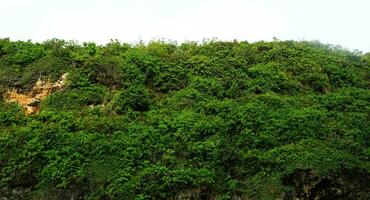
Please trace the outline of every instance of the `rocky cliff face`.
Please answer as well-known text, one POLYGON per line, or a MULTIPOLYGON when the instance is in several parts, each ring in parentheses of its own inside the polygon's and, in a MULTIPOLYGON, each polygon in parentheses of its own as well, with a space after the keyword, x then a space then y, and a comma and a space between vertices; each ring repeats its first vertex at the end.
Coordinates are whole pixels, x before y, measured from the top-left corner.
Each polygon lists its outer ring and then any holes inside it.
POLYGON ((31 91, 27 93, 20 93, 15 89, 8 91, 5 95, 5 100, 8 102, 15 102, 21 105, 24 109, 26 115, 35 114, 39 112, 39 106, 42 101, 54 91, 62 90, 65 86, 68 74, 67 73, 62 75, 60 79, 57 82, 53 83, 48 79, 47 80, 43 80, 40 78, 35 84, 31 91))
POLYGON ((298 170, 288 176, 284 178, 283 182, 288 186, 290 186, 294 189, 290 192, 286 193, 284 199, 289 200, 297 199, 302 200, 321 200, 334 199, 338 200, 357 199, 370 199, 370 175, 368 172, 361 170, 350 169, 345 169, 338 172, 334 173, 324 176, 320 176, 310 170, 298 170))

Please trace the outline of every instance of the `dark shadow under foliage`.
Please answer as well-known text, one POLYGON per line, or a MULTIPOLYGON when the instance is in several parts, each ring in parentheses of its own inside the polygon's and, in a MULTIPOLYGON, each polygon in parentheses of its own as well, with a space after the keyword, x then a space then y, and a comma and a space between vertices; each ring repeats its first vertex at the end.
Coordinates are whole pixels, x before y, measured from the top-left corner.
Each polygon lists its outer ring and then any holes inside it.
POLYGON ((370 199, 370 189, 369 185, 370 179, 370 174, 365 171, 357 169, 349 169, 339 170, 335 172, 330 173, 324 176, 319 176, 312 171, 308 170, 304 170, 300 169, 289 175, 283 178, 283 184, 293 187, 293 191, 291 193, 287 192, 285 195, 284 199, 292 199, 297 198, 310 200, 319 199, 331 199, 336 200, 343 199, 341 200, 352 199, 370 199))
POLYGON ((89 43, 79 44, 55 39, 40 43, 0 39, 0 199, 197 199, 369 199, 370 161, 370 55, 315 42, 280 41, 251 43, 239 42, 207 41, 201 44, 193 42, 178 44, 161 41, 132 45, 114 41, 104 46, 89 43), (28 92, 39 78, 57 81, 64 73, 68 73, 67 84, 63 90, 56 91, 41 102, 39 114, 26 116, 18 104, 5 102, 4 93, 14 88, 21 92, 28 92))

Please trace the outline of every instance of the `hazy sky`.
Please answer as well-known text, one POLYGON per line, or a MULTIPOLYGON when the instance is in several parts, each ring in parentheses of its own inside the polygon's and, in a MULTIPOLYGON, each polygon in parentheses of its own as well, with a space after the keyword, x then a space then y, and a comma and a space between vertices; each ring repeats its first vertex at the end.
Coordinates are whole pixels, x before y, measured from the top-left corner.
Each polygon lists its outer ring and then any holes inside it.
POLYGON ((217 38, 223 40, 247 40, 251 42, 259 40, 270 40, 274 37, 279 39, 310 40, 319 40, 325 43, 338 44, 351 49, 357 49, 363 51, 370 51, 370 0, 131 0, 0 0, 0 38, 9 37, 13 40, 25 40, 42 41, 52 38, 83 41, 94 41, 98 43, 105 43, 112 39, 118 39, 124 42, 136 42, 140 40, 146 41, 161 38, 178 41, 193 40, 199 41, 205 38, 217 38))

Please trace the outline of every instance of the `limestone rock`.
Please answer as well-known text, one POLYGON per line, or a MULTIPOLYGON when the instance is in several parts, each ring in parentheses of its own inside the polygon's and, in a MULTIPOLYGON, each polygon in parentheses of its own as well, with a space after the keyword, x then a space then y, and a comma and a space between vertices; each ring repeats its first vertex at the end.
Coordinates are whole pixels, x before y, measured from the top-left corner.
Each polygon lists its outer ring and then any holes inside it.
POLYGON ((38 113, 39 109, 39 105, 42 101, 44 99, 48 96, 54 91, 62 90, 65 87, 68 74, 69 73, 64 73, 59 80, 54 83, 53 83, 49 80, 43 80, 40 78, 35 84, 31 91, 25 94, 18 93, 17 89, 9 90, 5 95, 5 100, 8 102, 16 102, 21 105, 24 109, 26 115, 34 114, 38 113))

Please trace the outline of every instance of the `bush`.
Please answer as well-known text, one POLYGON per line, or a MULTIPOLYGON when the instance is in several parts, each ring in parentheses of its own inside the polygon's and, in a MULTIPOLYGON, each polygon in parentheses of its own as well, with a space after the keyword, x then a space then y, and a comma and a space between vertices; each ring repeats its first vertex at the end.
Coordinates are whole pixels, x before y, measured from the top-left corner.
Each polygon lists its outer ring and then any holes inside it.
POLYGON ((44 56, 45 56, 45 52, 44 47, 40 44, 37 43, 35 44, 30 41, 25 42, 19 41, 18 42, 14 42, 10 43, 2 48, 6 55, 6 59, 9 63, 10 64, 16 64, 21 65, 23 66, 32 62, 44 56))
POLYGON ((367 186, 370 181, 370 128, 369 55, 315 42, 280 41, 251 43, 234 41, 228 42, 213 40, 201 43, 188 42, 178 45, 172 42, 154 41, 146 45, 142 43, 131 45, 114 41, 104 46, 93 43, 78 44, 54 39, 41 44, 1 39, 0 44, 0 93, 4 93, 14 87, 23 94, 36 95, 28 92, 40 76, 50 77, 55 82, 61 74, 68 73, 67 86, 61 90, 54 91, 42 101, 39 114, 25 115, 21 106, 0 100, 0 197, 7 199, 246 199, 293 199, 297 198, 320 199, 369 199, 370 192, 367 186))
POLYGON ((61 111, 76 110, 80 110, 85 107, 92 106, 103 104, 107 93, 107 89, 103 87, 95 86, 92 87, 84 87, 84 88, 65 90, 67 91, 56 92, 52 94, 43 101, 41 107, 43 109, 61 111))
POLYGON ((142 85, 137 85, 139 86, 132 86, 122 90, 117 93, 113 99, 112 105, 114 110, 115 111, 120 114, 124 114, 126 112, 130 109, 134 111, 147 111, 149 107, 150 103, 150 99, 148 91, 146 87, 142 85))

